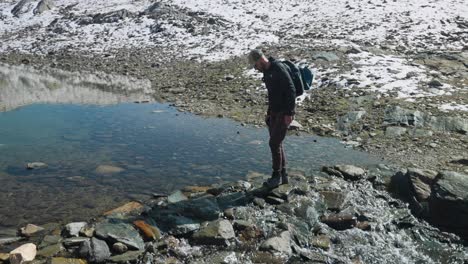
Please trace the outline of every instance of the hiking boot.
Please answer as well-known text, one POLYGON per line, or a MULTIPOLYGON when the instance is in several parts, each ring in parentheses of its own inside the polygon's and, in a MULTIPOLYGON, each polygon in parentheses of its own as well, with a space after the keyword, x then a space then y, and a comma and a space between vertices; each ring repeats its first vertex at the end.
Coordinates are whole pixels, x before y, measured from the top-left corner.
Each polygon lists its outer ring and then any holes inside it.
POLYGON ((275 171, 272 173, 272 177, 267 180, 267 181, 263 183, 263 186, 271 189, 275 188, 279 186, 281 181, 281 173, 279 171, 275 171))
POLYGON ((281 171, 281 180, 282 184, 288 184, 289 182, 288 175, 285 168, 284 167, 281 171))

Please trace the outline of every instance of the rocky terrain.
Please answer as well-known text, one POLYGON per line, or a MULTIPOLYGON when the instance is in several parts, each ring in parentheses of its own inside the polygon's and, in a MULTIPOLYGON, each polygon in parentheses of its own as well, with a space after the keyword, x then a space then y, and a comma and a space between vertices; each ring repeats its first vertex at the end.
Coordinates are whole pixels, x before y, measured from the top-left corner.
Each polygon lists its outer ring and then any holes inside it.
MULTIPOLYGON (((247 68, 245 56, 252 47, 262 48, 266 54, 308 65, 315 73, 314 87, 298 100, 296 119, 305 132, 341 138, 345 144, 382 156, 399 167, 412 169, 389 172, 397 183, 404 183, 407 189, 399 189, 393 193, 409 203, 409 208, 402 202, 389 196, 375 181, 382 172, 367 172, 373 181, 363 179, 351 182, 323 175, 295 175, 295 183, 266 193, 258 189, 255 181, 217 190, 197 189, 194 199, 184 200, 195 191, 187 189, 180 202, 171 196, 150 202, 152 209, 133 217, 110 217, 81 225, 81 234, 62 233, 62 227, 50 228, 47 238, 39 236, 37 242, 51 240, 38 248, 54 249, 53 253, 39 254, 46 260, 53 256, 86 258, 92 262, 108 261, 123 262, 139 258, 143 262, 252 263, 303 263, 466 263, 466 242, 451 234, 440 232, 415 216, 428 220, 445 230, 465 235, 466 223, 440 218, 440 208, 449 207, 459 219, 466 219, 466 174, 468 170, 468 46, 468 8, 462 0, 438 1, 319 1, 145 1, 23 1, 0 1, 0 63, 12 65, 26 65, 39 69, 55 68, 71 72, 119 74, 151 82, 151 100, 173 103, 178 109, 202 115, 232 118, 241 122, 262 126, 266 107, 266 93, 259 74, 247 68), (145 245, 130 223, 136 220, 143 220, 161 229, 161 238, 155 234, 147 236, 145 245), (107 225, 121 226, 117 233, 132 234, 120 239, 110 236, 107 225), (191 201, 203 203, 190 215, 180 214, 180 208, 192 208, 191 201), (159 217, 160 212, 176 215, 175 219, 159 217), (128 241, 129 236, 139 237, 134 241, 128 241), (96 232, 86 232, 85 225, 96 232), (217 210, 196 212, 205 208, 217 210), (195 219, 202 214, 208 219, 195 219), (134 249, 123 254, 125 248, 134 249)), ((381 183, 391 189, 391 177, 381 183)), ((80 260, 51 259, 56 263, 80 260)), ((331 168, 330 174, 341 175, 331 168)))
POLYGON ((429 205, 430 219, 443 227, 466 237, 467 221, 464 175, 451 172, 422 171, 412 168, 395 173, 394 169, 383 165, 365 170, 348 164, 323 168, 323 172, 316 172, 309 176, 299 172, 290 172, 291 179, 290 183, 271 190, 261 187, 263 181, 270 176, 257 173, 247 175, 248 181, 208 186, 188 186, 167 196, 154 194, 152 199, 142 202, 131 202, 105 213, 101 216, 86 222, 75 222, 64 225, 46 225, 42 227, 29 224, 19 229, 20 236, 14 236, 17 231, 11 230, 12 237, 0 238, 0 244, 6 249, 13 249, 8 254, 0 253, 1 260, 8 260, 13 264, 35 259, 35 263, 146 263, 468 263, 466 243, 454 234, 441 232, 424 221, 416 218, 405 203, 390 196, 385 190, 395 184, 402 186, 406 181, 408 188, 407 197, 417 197, 416 202, 429 205), (435 182, 432 187, 425 181, 431 178, 435 182), (458 221, 451 219, 455 214, 458 221))

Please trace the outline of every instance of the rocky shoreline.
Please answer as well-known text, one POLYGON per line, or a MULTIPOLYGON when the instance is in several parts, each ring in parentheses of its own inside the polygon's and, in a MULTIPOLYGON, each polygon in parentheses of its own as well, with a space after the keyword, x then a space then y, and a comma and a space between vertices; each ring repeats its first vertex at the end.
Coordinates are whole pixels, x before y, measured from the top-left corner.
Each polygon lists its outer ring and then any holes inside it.
POLYGON ((0 245, 10 253, 0 253, 0 262, 15 264, 30 261, 34 263, 199 263, 416 263, 468 263, 467 242, 454 234, 442 232, 414 216, 409 209, 415 211, 415 203, 406 204, 400 200, 394 198, 386 191, 396 184, 408 188, 405 194, 420 204, 427 204, 429 220, 434 220, 448 230, 457 225, 459 234, 466 237, 467 224, 467 197, 460 197, 467 185, 466 176, 452 172, 437 172, 412 168, 400 171, 382 165, 372 168, 364 169, 349 165, 339 165, 325 168, 310 175, 292 170, 290 183, 271 190, 260 187, 268 175, 250 172, 246 181, 210 186, 188 186, 167 196, 155 194, 151 200, 130 202, 89 221, 39 227, 31 224, 20 229, 20 235, 1 239, 0 245), (426 179, 433 177, 433 185, 426 184, 426 179), (454 216, 461 221, 452 221, 454 216))

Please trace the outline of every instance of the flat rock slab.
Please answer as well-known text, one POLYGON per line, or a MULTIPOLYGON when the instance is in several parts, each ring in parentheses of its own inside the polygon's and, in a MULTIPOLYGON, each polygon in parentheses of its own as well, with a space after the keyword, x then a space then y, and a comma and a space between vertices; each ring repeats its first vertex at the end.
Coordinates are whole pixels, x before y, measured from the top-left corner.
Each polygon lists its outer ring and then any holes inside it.
POLYGON ((114 240, 122 243, 126 245, 132 249, 140 250, 144 249, 144 241, 140 236, 137 230, 128 224, 122 223, 114 223, 104 222, 97 225, 95 230, 96 236, 105 240, 114 240))
POLYGON ((200 229, 199 231, 195 232, 192 238, 195 242, 199 244, 218 245, 226 245, 228 242, 228 240, 235 238, 234 228, 228 220, 215 220, 217 221, 210 222, 207 226, 200 229))
POLYGON ((36 225, 31 224, 27 224, 26 226, 21 228, 20 231, 21 235, 24 236, 29 237, 35 234, 44 230, 45 229, 41 227, 36 225))
POLYGON ((51 259, 51 264, 87 264, 87 261, 83 259, 72 258, 56 257, 51 259))
POLYGON ((112 262, 117 263, 126 263, 131 262, 135 260, 145 252, 141 250, 142 251, 129 251, 123 254, 119 255, 112 256, 109 260, 112 262))
POLYGON ((131 201, 133 202, 129 202, 119 207, 108 211, 104 213, 104 215, 121 214, 126 215, 136 213, 134 214, 140 213, 142 212, 144 208, 143 204, 139 203, 140 202, 131 201))

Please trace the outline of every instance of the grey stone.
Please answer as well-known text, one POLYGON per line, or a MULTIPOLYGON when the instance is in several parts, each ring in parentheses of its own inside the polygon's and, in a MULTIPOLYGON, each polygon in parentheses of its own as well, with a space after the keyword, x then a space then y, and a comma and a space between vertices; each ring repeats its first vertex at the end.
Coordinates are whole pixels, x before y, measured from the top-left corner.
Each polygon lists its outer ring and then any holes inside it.
POLYGON ((285 202, 286 201, 282 199, 274 196, 267 196, 265 199, 266 202, 273 205, 277 205, 281 204, 285 202))
POLYGON ((40 169, 48 167, 49 166, 45 163, 41 162, 30 162, 32 163, 27 163, 26 168, 31 170, 34 169, 40 169))
POLYGON ((11 11, 12 14, 16 17, 17 17, 21 14, 27 12, 28 5, 33 1, 31 0, 20 0, 22 1, 18 2, 11 11))
POLYGON ((182 216, 174 216, 173 218, 175 225, 170 231, 171 234, 178 235, 183 235, 198 230, 200 227, 200 223, 193 220, 193 219, 182 216))
POLYGON ((123 223, 114 223, 104 222, 97 225, 95 232, 96 236, 105 240, 114 240, 122 243, 126 245, 132 249, 140 250, 144 249, 144 243, 137 230, 134 229, 131 225, 123 223))
POLYGON ((46 235, 41 242, 38 247, 40 249, 44 248, 45 247, 59 243, 62 239, 62 237, 61 236, 53 235, 46 235))
POLYGON ((280 236, 270 238, 263 242, 260 247, 260 250, 266 251, 277 252, 285 254, 289 257, 292 253, 291 245, 290 240, 290 233, 287 231, 285 231, 280 234, 280 236))
POLYGON ((384 121, 384 125, 398 125, 411 126, 415 126, 419 127, 424 125, 424 113, 417 110, 410 110, 404 109, 398 106, 390 106, 385 109, 384 121))
POLYGON ((429 201, 430 217, 431 221, 440 227, 455 233, 463 237, 464 239, 468 239, 468 175, 460 173, 448 171, 443 171, 438 176, 439 180, 434 184, 429 201))
POLYGON ((345 193, 340 192, 330 191, 320 191, 320 195, 321 194, 328 209, 333 210, 341 210, 346 197, 345 193))
POLYGON ((88 224, 85 222, 73 222, 75 223, 70 223, 66 225, 65 226, 64 231, 67 237, 78 237, 79 235, 80 230, 86 226, 88 224))
POLYGON ((237 230, 243 230, 247 228, 253 228, 255 226, 251 221, 241 220, 235 220, 233 223, 233 227, 237 230))
POLYGON ((211 222, 206 226, 201 228, 199 231, 195 232, 192 238, 195 242, 199 244, 220 245, 227 245, 229 240, 234 238, 235 236, 234 230, 232 224, 227 220, 217 220, 212 222, 211 222))
POLYGON ((427 122, 430 127, 435 130, 442 131, 457 132, 463 134, 467 134, 468 132, 468 119, 463 118, 459 117, 431 117, 427 122))
POLYGON ((109 260, 114 263, 128 263, 133 261, 139 258, 144 252, 144 251, 140 250, 142 251, 129 251, 123 254, 119 255, 112 256, 109 260))
POLYGON ((20 232, 22 236, 30 237, 39 232, 44 231, 44 228, 41 227, 36 225, 31 224, 27 224, 26 226, 20 229, 20 232))
POLYGON ((168 196, 168 202, 171 203, 175 203, 187 200, 189 199, 179 190, 175 192, 168 196))
POLYGON ((311 57, 316 60, 320 59, 324 60, 328 62, 331 62, 339 60, 339 58, 335 53, 329 52, 318 52, 311 57))
POLYGON ((367 172, 363 169, 353 165, 338 165, 334 166, 334 170, 335 169, 341 173, 345 180, 359 180, 364 178, 366 173, 367 172))
POLYGON ((91 238, 79 237, 71 237, 73 238, 68 238, 64 240, 63 241, 64 246, 67 247, 72 247, 79 246, 86 241, 89 241, 90 239, 91 238))
POLYGON ((255 199, 254 197, 253 203, 262 209, 265 208, 266 204, 265 200, 261 198, 256 197, 255 199))
POLYGON ((289 126, 289 129, 298 130, 304 129, 303 128, 303 127, 298 121, 294 120, 293 120, 289 126))
POLYGON ((42 0, 38 3, 37 7, 33 10, 33 12, 35 15, 40 14, 55 7, 55 6, 52 0, 42 0))
POLYGON ((407 130, 407 129, 403 127, 399 127, 391 126, 390 127, 386 127, 385 134, 386 137, 393 138, 400 137, 405 134, 406 134, 407 130))
POLYGON ((228 208, 242 206, 246 205, 251 200, 246 196, 245 192, 233 192, 235 193, 227 194, 223 194, 217 197, 216 196, 216 201, 221 210, 228 208))
POLYGON ((337 119, 337 129, 343 131, 348 131, 352 125, 356 123, 360 120, 362 119, 362 118, 366 113, 366 111, 351 111, 353 112, 348 112, 348 113, 342 116, 337 119))
POLYGON ((420 202, 425 201, 430 197, 431 191, 431 187, 435 180, 438 173, 436 171, 428 170, 424 170, 416 168, 409 168, 407 171, 406 176, 410 182, 410 185, 414 191, 416 197, 420 202))
POLYGON ((433 132, 431 130, 421 129, 413 129, 415 130, 411 130, 410 135, 416 138, 427 137, 431 137, 433 136, 433 132))
POLYGON ((93 237, 89 240, 85 241, 80 247, 79 252, 80 256, 87 258, 89 261, 98 263, 106 261, 111 255, 109 248, 105 241, 101 240, 98 239, 93 237))
POLYGON ((22 237, 7 237, 5 238, 0 238, 0 246, 9 244, 19 241, 23 239, 22 237))
POLYGON ((434 80, 436 79, 432 80, 428 83, 428 86, 433 87, 441 87, 444 85, 438 80, 434 80))
POLYGON ((39 256, 47 257, 51 257, 55 256, 59 253, 64 250, 64 249, 61 243, 57 243, 59 244, 50 245, 39 250, 37 254, 39 256))
POLYGON ((112 251, 118 254, 120 254, 124 253, 128 251, 128 247, 124 244, 120 242, 119 242, 112 244, 112 251))

